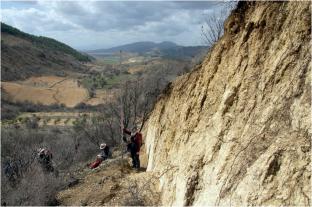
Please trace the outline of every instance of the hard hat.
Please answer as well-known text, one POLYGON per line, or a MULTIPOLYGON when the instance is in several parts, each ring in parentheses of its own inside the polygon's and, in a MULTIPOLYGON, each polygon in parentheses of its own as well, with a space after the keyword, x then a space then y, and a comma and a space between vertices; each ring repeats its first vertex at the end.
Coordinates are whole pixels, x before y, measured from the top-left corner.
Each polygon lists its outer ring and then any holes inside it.
POLYGON ((104 144, 103 142, 100 146, 100 149, 104 149, 106 146, 105 142, 104 144))
POLYGON ((39 148, 38 151, 38 155, 41 155, 45 153, 45 149, 43 148, 39 148))
POLYGON ((45 149, 43 148, 39 148, 39 150, 38 150, 40 154, 43 153, 44 153, 45 149))

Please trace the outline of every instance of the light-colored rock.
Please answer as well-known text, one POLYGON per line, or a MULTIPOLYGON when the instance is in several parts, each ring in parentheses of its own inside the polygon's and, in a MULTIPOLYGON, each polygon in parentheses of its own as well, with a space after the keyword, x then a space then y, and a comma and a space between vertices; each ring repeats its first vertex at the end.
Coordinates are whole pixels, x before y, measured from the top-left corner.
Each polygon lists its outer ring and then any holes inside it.
POLYGON ((146 138, 145 143, 148 160, 148 171, 160 172, 172 167, 160 180, 162 195, 162 204, 167 205, 311 205, 311 190, 310 186, 311 174, 310 150, 311 146, 310 134, 311 80, 311 57, 310 50, 311 15, 309 2, 241 2, 225 23, 225 34, 212 49, 208 56, 199 68, 175 81, 162 96, 156 105, 144 129, 146 138))

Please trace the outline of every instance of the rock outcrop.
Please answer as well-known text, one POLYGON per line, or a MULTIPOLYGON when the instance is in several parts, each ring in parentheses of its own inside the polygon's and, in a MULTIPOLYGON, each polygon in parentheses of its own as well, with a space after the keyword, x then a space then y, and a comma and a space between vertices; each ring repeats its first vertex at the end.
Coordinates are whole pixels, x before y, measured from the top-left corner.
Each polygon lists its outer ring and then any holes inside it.
POLYGON ((310 155, 311 151, 310 107, 311 99, 311 56, 310 51, 311 15, 309 2, 240 2, 225 23, 225 34, 214 46, 203 63, 191 73, 183 76, 170 85, 157 103, 144 129, 146 137, 145 143, 148 160, 148 171, 160 172, 169 169, 160 180, 162 195, 162 204, 169 205, 311 205, 311 191, 310 187, 311 173, 310 155))

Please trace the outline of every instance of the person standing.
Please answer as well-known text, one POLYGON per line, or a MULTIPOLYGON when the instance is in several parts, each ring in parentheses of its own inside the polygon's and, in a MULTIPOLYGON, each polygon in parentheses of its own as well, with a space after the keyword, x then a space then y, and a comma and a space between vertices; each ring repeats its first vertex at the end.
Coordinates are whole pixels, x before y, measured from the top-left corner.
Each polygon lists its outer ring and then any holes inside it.
POLYGON ((132 160, 133 165, 132 167, 137 169, 138 171, 140 168, 140 159, 139 157, 140 149, 142 145, 142 134, 139 132, 137 126, 133 127, 132 132, 125 128, 124 127, 123 132, 131 136, 130 139, 130 143, 128 144, 128 148, 130 152, 132 160))

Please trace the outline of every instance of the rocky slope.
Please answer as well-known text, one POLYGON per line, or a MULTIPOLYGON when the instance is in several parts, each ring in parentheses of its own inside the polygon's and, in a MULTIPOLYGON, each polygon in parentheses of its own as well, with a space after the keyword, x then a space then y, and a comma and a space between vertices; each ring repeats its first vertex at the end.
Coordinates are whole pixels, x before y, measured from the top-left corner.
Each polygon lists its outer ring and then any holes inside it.
POLYGON ((158 183, 158 177, 162 175, 156 175, 151 172, 137 172, 129 167, 129 158, 118 156, 113 159, 105 160, 98 168, 91 170, 85 167, 78 171, 73 173, 67 189, 60 191, 56 197, 59 205, 66 206, 134 206, 157 205, 159 200, 158 183))
POLYGON ((310 2, 240 2, 225 23, 225 34, 212 49, 205 61, 193 72, 182 77, 173 83, 157 103, 145 128, 145 143, 148 160, 147 171, 160 172, 171 168, 160 180, 162 195, 161 200, 164 205, 311 205, 311 193, 310 184, 311 176, 310 153, 311 144, 310 135, 311 67, 310 44, 311 23, 310 2))

